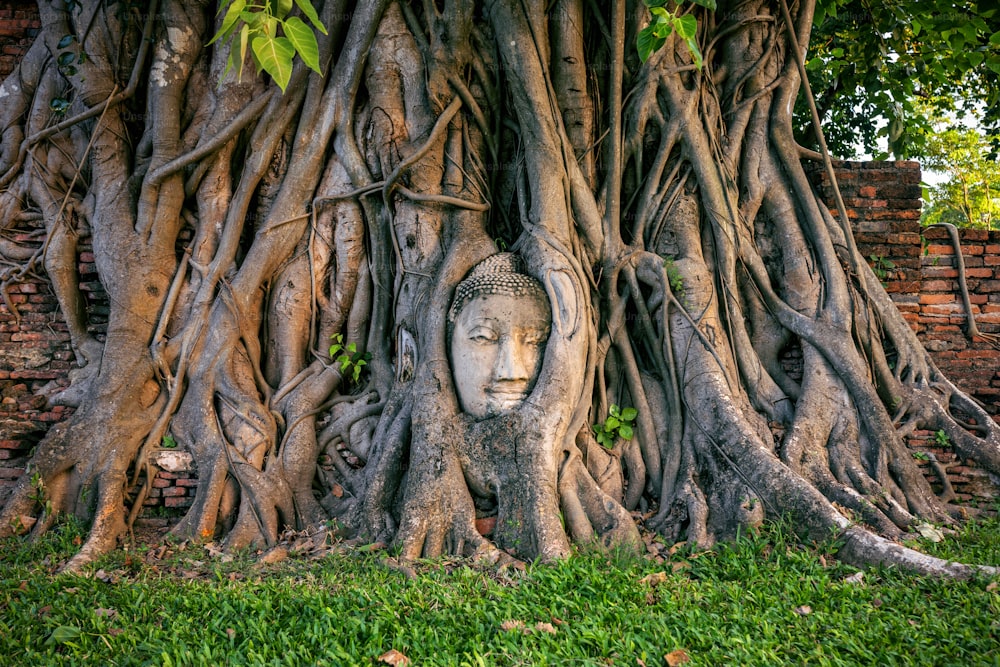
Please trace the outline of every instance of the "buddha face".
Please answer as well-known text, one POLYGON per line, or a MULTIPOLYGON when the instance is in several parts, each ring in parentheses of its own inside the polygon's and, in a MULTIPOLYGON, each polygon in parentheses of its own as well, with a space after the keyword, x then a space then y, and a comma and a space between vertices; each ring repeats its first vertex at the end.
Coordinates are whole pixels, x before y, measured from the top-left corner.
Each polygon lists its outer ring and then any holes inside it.
POLYGON ((545 345, 550 331, 551 315, 547 299, 541 294, 519 295, 495 294, 479 294, 467 302, 455 318, 450 345, 451 360, 457 392, 463 411, 478 419, 492 417, 514 409, 522 403, 533 388, 543 360, 545 345))

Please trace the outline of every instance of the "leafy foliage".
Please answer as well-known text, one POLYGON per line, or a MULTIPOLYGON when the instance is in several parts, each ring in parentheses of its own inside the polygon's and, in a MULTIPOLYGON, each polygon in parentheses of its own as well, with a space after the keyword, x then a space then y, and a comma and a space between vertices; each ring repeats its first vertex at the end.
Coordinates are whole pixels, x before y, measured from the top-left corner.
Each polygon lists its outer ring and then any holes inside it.
POLYGON ((290 14, 293 8, 293 0, 265 0, 262 5, 251 4, 246 0, 230 0, 227 7, 223 4, 219 12, 225 7, 225 13, 220 29, 208 44, 218 41, 230 43, 230 54, 224 75, 236 66, 240 78, 248 47, 258 72, 266 71, 284 92, 291 77, 294 57, 298 55, 309 68, 321 74, 318 45, 314 29, 326 35, 327 31, 309 0, 294 0, 294 5, 308 20, 312 28, 301 18, 290 14), (235 43, 237 33, 239 41, 235 43))
POLYGON ((597 441, 608 449, 613 448, 616 440, 620 438, 630 440, 633 436, 634 421, 638 414, 635 408, 629 407, 622 409, 613 403, 609 409, 609 414, 603 423, 594 424, 592 428, 595 432, 597 441))
POLYGON ((890 278, 891 273, 896 267, 895 263, 881 255, 872 254, 869 257, 873 271, 880 281, 885 281, 890 278))
MULTIPOLYGON (((930 104, 938 115, 969 112, 977 106, 986 108, 985 122, 994 136, 1000 133, 1000 7, 995 2, 934 0, 919 3, 896 0, 876 3, 865 0, 820 0, 817 4, 807 69, 831 151, 841 157, 855 157, 856 146, 880 159, 888 155, 879 149, 879 140, 885 136, 891 153, 900 158, 926 155, 930 123, 921 106, 930 104), (886 123, 873 122, 881 117, 886 123)), ((801 143, 815 145, 807 106, 801 100, 795 111, 801 143)))
POLYGON ((342 374, 357 384, 360 379, 362 368, 367 365, 368 353, 358 353, 356 343, 352 342, 345 344, 342 334, 336 333, 331 338, 333 342, 329 349, 329 356, 340 364, 342 374))
MULTIPOLYGON (((637 49, 641 60, 645 62, 651 54, 663 47, 670 34, 674 33, 685 42, 691 54, 696 68, 701 69, 703 62, 703 57, 697 43, 697 19, 691 14, 684 14, 672 12, 666 9, 667 0, 644 0, 653 17, 653 22, 638 32, 637 39, 637 49)), ((693 0, 693 4, 700 5, 712 11, 716 9, 716 0, 693 0)))
POLYGON ((944 430, 939 430, 935 432, 934 440, 936 444, 941 447, 950 448, 952 444, 948 435, 944 430))
POLYGON ((991 155, 989 141, 977 130, 957 125, 931 133, 928 137, 924 167, 947 174, 948 180, 929 189, 930 206, 926 207, 922 216, 922 224, 950 223, 958 227, 972 227, 995 229, 1000 215, 1000 164, 995 155, 991 155))

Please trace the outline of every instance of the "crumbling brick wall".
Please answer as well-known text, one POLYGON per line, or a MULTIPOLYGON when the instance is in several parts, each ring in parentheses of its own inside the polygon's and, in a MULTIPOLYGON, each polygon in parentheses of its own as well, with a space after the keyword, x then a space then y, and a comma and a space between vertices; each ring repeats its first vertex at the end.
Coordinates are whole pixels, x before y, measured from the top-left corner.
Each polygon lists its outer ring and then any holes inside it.
MULTIPOLYGON (((955 253, 946 230, 938 228, 925 230, 920 227, 921 197, 921 170, 915 161, 892 162, 835 162, 837 179, 860 251, 882 280, 887 292, 933 357, 935 363, 949 379, 984 405, 993 418, 1000 423, 1000 351, 984 338, 968 337, 968 320, 961 297, 955 253)), ((1000 334, 1000 231, 960 229, 961 245, 973 314, 980 333, 1000 334)), ((1000 480, 956 456, 942 435, 928 431, 916 431, 907 441, 936 487, 938 480, 924 454, 933 455, 942 463, 958 496, 967 500, 997 498, 1000 480)), ((809 171, 829 205, 833 206, 832 189, 824 172, 814 165, 809 171)))
POLYGON ((14 68, 27 51, 41 27, 36 2, 0 2, 0 79, 5 78, 14 68))

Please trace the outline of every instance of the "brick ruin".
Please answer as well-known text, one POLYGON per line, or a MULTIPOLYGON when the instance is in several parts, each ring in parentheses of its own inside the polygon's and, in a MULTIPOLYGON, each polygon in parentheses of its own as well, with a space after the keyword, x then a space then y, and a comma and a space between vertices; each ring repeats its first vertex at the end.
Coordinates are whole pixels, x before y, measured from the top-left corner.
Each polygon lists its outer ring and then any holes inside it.
POLYGON ((0 80, 4 79, 13 69, 27 51, 41 27, 36 4, 25 2, 0 2, 0 80))

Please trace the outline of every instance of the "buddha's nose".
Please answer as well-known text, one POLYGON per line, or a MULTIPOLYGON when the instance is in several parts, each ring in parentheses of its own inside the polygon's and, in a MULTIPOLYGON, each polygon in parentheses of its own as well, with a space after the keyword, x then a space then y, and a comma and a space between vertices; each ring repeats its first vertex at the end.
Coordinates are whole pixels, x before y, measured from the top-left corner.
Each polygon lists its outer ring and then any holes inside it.
POLYGON ((515 381, 529 381, 530 377, 525 358, 524 351, 519 343, 511 337, 506 336, 501 339, 494 374, 496 380, 515 381))

